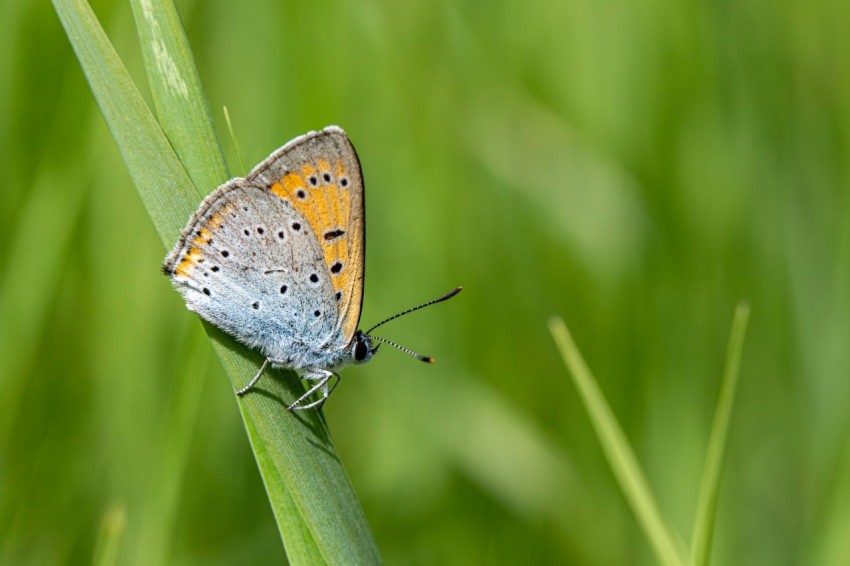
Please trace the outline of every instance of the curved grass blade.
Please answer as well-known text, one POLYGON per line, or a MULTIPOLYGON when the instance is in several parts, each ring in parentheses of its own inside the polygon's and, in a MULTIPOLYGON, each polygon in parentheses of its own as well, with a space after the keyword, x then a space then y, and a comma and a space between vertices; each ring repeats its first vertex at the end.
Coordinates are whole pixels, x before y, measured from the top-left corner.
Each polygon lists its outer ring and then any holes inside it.
MULTIPOLYGON (((303 386, 287 374, 274 371, 261 388, 239 404, 248 433, 290 561, 295 564, 336 563, 351 562, 369 564, 380 562, 380 556, 359 503, 336 453, 320 413, 314 412, 294 416, 282 409, 303 391, 303 386), (273 379, 282 374, 286 379, 273 379)), ((221 165, 195 156, 188 162, 181 162, 163 131, 147 107, 85 0, 54 0, 54 5, 145 205, 164 244, 170 247, 199 201, 197 191, 184 166, 206 170, 193 172, 192 179, 215 179, 214 185, 224 181, 221 165)), ((259 368, 259 356, 206 323, 205 328, 235 389, 259 368)), ((195 119, 209 119, 202 110, 193 114, 195 119)), ((145 6, 155 9, 163 5, 150 3, 145 6)), ((193 65, 180 67, 195 72, 193 65)), ((194 104, 196 110, 204 105, 194 104)))
POLYGON ((180 212, 195 209, 199 196, 183 166, 151 113, 87 3, 82 0, 54 0, 54 5, 89 82, 94 95, 125 161, 139 193, 164 244, 169 247, 177 238, 188 216, 180 212))
POLYGON ((566 365, 569 369, 613 473, 638 520, 659 562, 666 565, 683 565, 685 562, 672 534, 661 516, 644 474, 627 439, 580 353, 562 319, 555 317, 549 320, 549 329, 566 365))
POLYGON ((695 566, 708 564, 713 536, 720 479, 731 413, 734 401, 741 355, 750 313, 749 305, 740 302, 735 310, 728 346, 720 394, 713 422, 700 489, 692 538, 691 559, 695 566))
POLYGON ((225 161, 221 145, 185 33, 174 5, 170 0, 131 0, 142 53, 160 125, 197 188, 205 195, 230 177, 225 161))

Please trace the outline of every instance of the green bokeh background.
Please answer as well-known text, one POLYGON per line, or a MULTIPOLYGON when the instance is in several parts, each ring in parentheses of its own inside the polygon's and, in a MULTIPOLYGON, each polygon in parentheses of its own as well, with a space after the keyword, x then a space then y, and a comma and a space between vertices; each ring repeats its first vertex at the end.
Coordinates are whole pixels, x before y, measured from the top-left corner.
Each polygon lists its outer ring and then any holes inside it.
MULTIPOLYGON (((753 306, 717 519, 715 564, 842 564, 850 554, 850 457, 847 437, 850 415, 850 3, 834 0, 808 2, 547 1, 443 2, 252 0, 238 3, 177 2, 221 133, 225 131, 221 106, 228 105, 248 167, 297 134, 333 123, 345 127, 359 151, 367 185, 367 257, 364 326, 462 283, 466 289, 456 300, 382 327, 380 334, 438 359, 431 367, 384 347, 373 363, 348 370, 324 413, 386 562, 408 564, 537 563, 653 563, 654 557, 617 486, 545 325, 550 314, 564 316, 643 464, 666 519, 688 540, 734 305, 743 298, 753 306)), ((229 564, 283 562, 283 549, 231 391, 200 325, 159 272, 162 249, 51 6, 45 2, 0 2, 0 152, 4 174, 0 207, 0 564, 91 563, 103 525, 121 528, 119 564, 229 564)), ((102 0, 93 5, 132 74, 148 96, 129 4, 102 0)), ((225 144, 233 173, 243 173, 231 145, 225 144)))

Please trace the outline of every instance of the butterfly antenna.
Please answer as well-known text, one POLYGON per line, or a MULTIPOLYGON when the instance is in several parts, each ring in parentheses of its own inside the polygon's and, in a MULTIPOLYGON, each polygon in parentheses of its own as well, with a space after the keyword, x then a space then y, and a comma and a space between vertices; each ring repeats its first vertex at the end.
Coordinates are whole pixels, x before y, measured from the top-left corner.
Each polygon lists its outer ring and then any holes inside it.
MULTIPOLYGON (((448 300, 457 294, 462 290, 462 287, 458 287, 450 292, 438 298, 409 309, 390 317, 375 325, 365 332, 364 334, 368 335, 375 329, 390 321, 418 310, 434 304, 448 300)), ((398 348, 406 351, 404 348, 390 342, 382 340, 398 348)), ((423 358, 422 357, 412 352, 408 351, 408 353, 410 353, 417 357, 423 358)))
POLYGON ((366 335, 370 338, 385 343, 394 347, 424 362, 429 363, 433 363, 435 358, 431 357, 423 356, 409 349, 391 341, 376 336, 366 335))

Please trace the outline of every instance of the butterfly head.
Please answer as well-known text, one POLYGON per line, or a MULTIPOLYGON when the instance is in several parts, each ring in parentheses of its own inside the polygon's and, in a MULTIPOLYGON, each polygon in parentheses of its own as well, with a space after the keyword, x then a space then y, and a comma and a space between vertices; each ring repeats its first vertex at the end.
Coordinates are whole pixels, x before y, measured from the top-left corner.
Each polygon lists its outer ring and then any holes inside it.
POLYGON ((368 362, 378 350, 378 346, 373 346, 371 337, 358 330, 354 336, 351 347, 351 356, 354 363, 360 364, 368 362))

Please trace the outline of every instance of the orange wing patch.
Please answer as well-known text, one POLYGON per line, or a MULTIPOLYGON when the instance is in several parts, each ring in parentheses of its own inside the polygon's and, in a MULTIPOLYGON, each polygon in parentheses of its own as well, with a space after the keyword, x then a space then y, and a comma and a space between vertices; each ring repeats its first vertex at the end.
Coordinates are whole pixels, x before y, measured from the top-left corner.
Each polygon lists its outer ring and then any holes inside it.
POLYGON ((191 269, 203 258, 201 251, 197 248, 190 248, 183 257, 175 270, 175 275, 179 277, 188 277, 191 269))
POLYGON ((215 213, 209 218, 207 226, 208 228, 213 230, 218 229, 222 225, 223 221, 223 217, 219 213, 215 213))
POLYGON ((221 227, 224 220, 222 213, 228 214, 233 212, 236 209, 232 203, 227 203, 222 210, 211 215, 206 221, 205 225, 196 232, 195 237, 191 239, 191 243, 186 244, 190 246, 174 270, 174 275, 178 277, 189 277, 193 268, 204 260, 204 256, 201 248, 212 243, 214 231, 221 227))
POLYGON ((349 295, 346 291, 352 280, 349 272, 353 267, 346 265, 349 261, 348 232, 349 213, 351 204, 350 194, 347 188, 350 184, 346 177, 347 174, 341 160, 334 165, 321 158, 314 164, 306 164, 297 172, 288 172, 282 179, 271 186, 271 191, 280 197, 288 200, 310 225, 321 244, 326 265, 329 271, 334 289, 341 300, 339 307, 340 312, 344 312, 350 299, 349 295), (345 186, 339 187, 340 179, 345 179, 345 186))
POLYGON ((207 244, 212 239, 212 235, 211 231, 206 228, 202 228, 202 229, 198 231, 197 236, 193 239, 192 243, 196 246, 202 246, 207 244))

